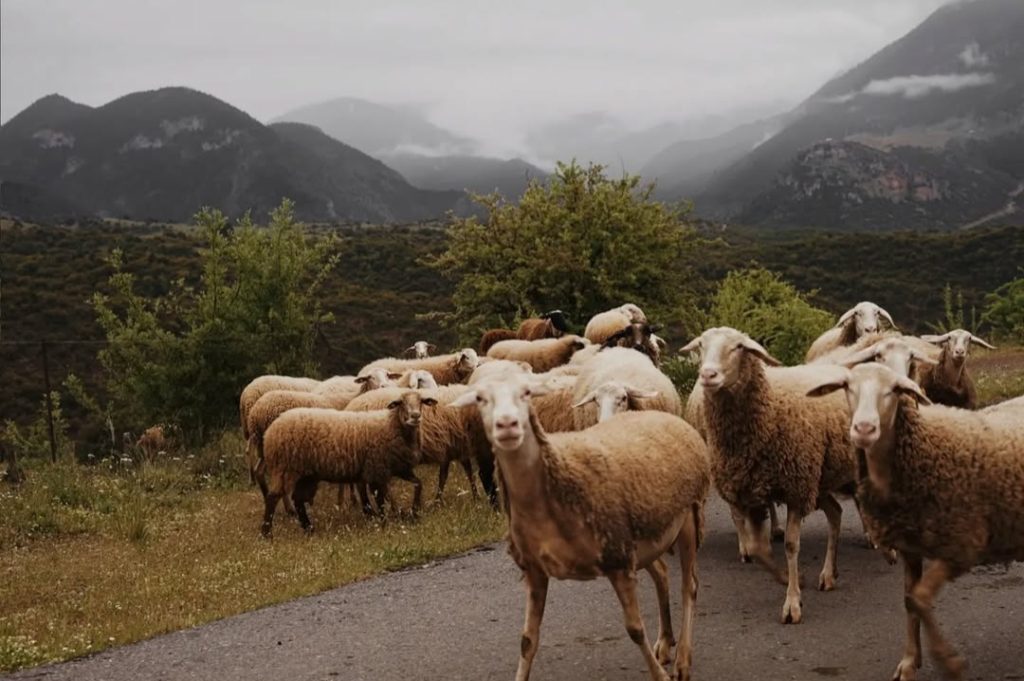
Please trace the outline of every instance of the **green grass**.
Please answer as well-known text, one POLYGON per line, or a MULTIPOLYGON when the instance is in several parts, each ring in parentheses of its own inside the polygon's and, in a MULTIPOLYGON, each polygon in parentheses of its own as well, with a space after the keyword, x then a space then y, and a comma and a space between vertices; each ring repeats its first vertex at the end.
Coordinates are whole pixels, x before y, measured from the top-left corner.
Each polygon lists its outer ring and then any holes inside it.
MULTIPOLYGON (((450 477, 443 506, 429 507, 416 523, 393 516, 383 523, 367 519, 352 505, 337 508, 335 488, 323 485, 310 511, 316 532, 310 537, 279 507, 272 541, 259 537, 263 503, 257 490, 248 486, 236 435, 199 454, 138 463, 103 463, 91 466, 32 462, 26 466, 27 482, 19 487, 0 487, 0 672, 70 658, 318 592, 387 571, 423 563, 501 538, 506 522, 483 501, 472 500, 464 476, 457 473, 450 477), (228 452, 230 441, 238 444, 237 451, 228 452)), ((425 486, 425 499, 431 499, 436 483, 437 468, 423 467, 419 472, 425 486)), ((401 507, 409 507, 411 487, 398 481, 392 487, 401 507)))
POLYGON ((1019 396, 1024 394, 1024 347, 1005 346, 993 351, 977 351, 968 361, 968 366, 974 377, 978 394, 979 408, 1019 396))

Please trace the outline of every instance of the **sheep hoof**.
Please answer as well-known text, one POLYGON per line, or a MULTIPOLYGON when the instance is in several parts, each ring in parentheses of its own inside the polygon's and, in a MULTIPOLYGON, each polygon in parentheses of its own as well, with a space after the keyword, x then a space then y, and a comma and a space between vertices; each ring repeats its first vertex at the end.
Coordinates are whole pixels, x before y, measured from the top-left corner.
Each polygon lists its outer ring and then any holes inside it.
POLYGON ((891 548, 887 550, 882 550, 883 557, 886 561, 888 565, 893 566, 898 562, 897 552, 891 548))
POLYGON ((746 554, 740 554, 740 562, 744 564, 749 564, 753 562, 753 560, 750 555, 746 554))
POLYGON ((801 605, 799 599, 787 599, 784 606, 782 614, 782 624, 799 624, 802 618, 801 605))
POLYGON ((773 543, 783 543, 785 539, 785 531, 781 528, 774 528, 771 532, 771 539, 773 543))
POLYGON ((671 660, 671 650, 673 645, 673 641, 669 639, 659 639, 654 646, 654 654, 656 658, 661 665, 667 665, 671 660))
POLYGON ((821 591, 830 591, 836 589, 836 579, 834 574, 828 574, 824 572, 819 576, 818 589, 821 591))
POLYGON ((917 676, 916 673, 919 664, 915 664, 915 659, 906 657, 901 660, 892 677, 891 681, 916 681, 917 676))
POLYGON ((965 658, 953 652, 940 660, 941 664, 945 669, 949 678, 958 681, 964 678, 964 672, 967 666, 965 658))

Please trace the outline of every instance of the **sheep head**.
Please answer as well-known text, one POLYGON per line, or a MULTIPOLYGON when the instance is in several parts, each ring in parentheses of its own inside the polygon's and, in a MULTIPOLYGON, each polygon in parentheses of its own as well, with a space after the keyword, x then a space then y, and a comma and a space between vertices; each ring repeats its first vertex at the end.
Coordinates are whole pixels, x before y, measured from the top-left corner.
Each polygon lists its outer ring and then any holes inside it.
POLYGON ((530 397, 546 394, 550 391, 546 386, 532 379, 526 374, 506 376, 499 380, 484 381, 465 393, 448 405, 454 408, 466 408, 474 405, 478 408, 486 435, 494 448, 504 451, 514 451, 519 449, 525 440, 527 427, 530 422, 530 397))
POLYGON ((655 339, 654 332, 661 330, 661 326, 657 324, 652 325, 645 322, 640 323, 632 323, 607 338, 602 345, 603 348, 618 347, 630 348, 649 356, 657 366, 660 359, 660 349, 655 339))
POLYGON ((436 351, 436 347, 434 344, 423 341, 417 341, 403 352, 407 356, 412 356, 418 359, 423 359, 429 357, 431 352, 436 351))
POLYGON ((953 363, 958 366, 965 363, 971 343, 980 345, 989 349, 996 348, 982 339, 963 329, 957 329, 941 335, 928 335, 922 336, 923 340, 942 347, 947 356, 952 359, 953 363))
POLYGON ((852 323, 855 329, 855 337, 859 338, 868 333, 877 333, 881 328, 880 319, 885 319, 891 327, 895 328, 895 324, 889 313, 876 304, 868 301, 863 301, 845 312, 838 320, 836 327, 843 327, 852 323))
POLYGON ((591 391, 573 406, 576 409, 592 402, 598 404, 598 422, 604 421, 619 413, 640 408, 638 401, 645 399, 652 399, 660 396, 660 392, 643 390, 618 381, 610 381, 600 385, 591 391))
POLYGON ((402 374, 388 371, 387 369, 377 367, 370 369, 356 378, 355 382, 361 385, 361 392, 366 392, 385 387, 397 386, 397 380, 401 378, 402 374))
POLYGON ((437 389, 438 385, 433 375, 426 370, 418 369, 409 372, 406 379, 410 388, 415 389, 437 389))
POLYGON ((540 319, 545 319, 550 321, 553 328, 560 334, 568 333, 569 329, 564 314, 560 309, 556 309, 544 313, 540 315, 540 319))
POLYGON ((702 387, 710 393, 734 385, 741 377, 742 361, 748 355, 771 366, 778 366, 782 363, 770 355, 766 349, 744 333, 729 327, 716 327, 707 330, 681 349, 680 354, 699 350, 701 359, 699 378, 702 387))
POLYGON ((888 338, 848 356, 841 364, 848 368, 867 362, 873 361, 886 366, 896 373, 908 377, 912 376, 916 366, 920 364, 938 364, 938 362, 928 357, 919 351, 911 347, 904 341, 898 338, 888 338))
POLYGON ((437 400, 430 397, 423 397, 418 392, 410 390, 388 404, 387 409, 394 410, 400 423, 409 428, 415 428, 419 426, 422 416, 422 407, 427 406, 433 407, 437 405, 437 400))
POLYGON ((870 449, 885 435, 891 434, 894 426, 900 395, 907 395, 917 400, 918 404, 931 404, 922 389, 908 377, 901 375, 880 364, 870 363, 855 366, 852 370, 837 368, 834 376, 825 379, 806 394, 811 397, 819 397, 841 389, 845 390, 851 419, 849 437, 854 446, 861 449, 870 449))
POLYGON ((647 317, 640 307, 632 303, 627 303, 620 306, 619 310, 628 317, 632 323, 643 323, 647 322, 647 317))

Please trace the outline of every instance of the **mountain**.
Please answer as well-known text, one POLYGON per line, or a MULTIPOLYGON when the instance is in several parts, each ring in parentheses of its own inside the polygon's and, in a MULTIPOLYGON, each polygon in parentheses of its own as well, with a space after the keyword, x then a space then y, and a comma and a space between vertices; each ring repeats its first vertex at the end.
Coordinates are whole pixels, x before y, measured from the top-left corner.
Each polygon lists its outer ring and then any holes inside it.
POLYGON ((298 108, 276 118, 273 122, 299 122, 317 127, 333 138, 373 156, 384 154, 428 152, 434 154, 468 154, 474 151, 475 145, 472 141, 433 124, 424 116, 412 109, 382 105, 356 98, 344 97, 298 108))
POLYGON ((422 189, 437 190, 466 190, 479 194, 487 194, 496 191, 508 199, 521 197, 531 179, 545 180, 549 174, 535 166, 520 159, 507 160, 475 156, 447 156, 435 157, 411 154, 381 155, 382 160, 390 167, 395 169, 413 185, 422 189))
POLYGON ((1 209, 12 214, 28 205, 34 214, 48 210, 43 203, 62 210, 73 205, 76 213, 180 221, 188 220, 202 205, 214 206, 233 216, 251 210, 263 216, 285 197, 295 199, 297 214, 304 220, 407 221, 437 217, 463 200, 459 192, 429 192, 412 187, 396 172, 363 153, 334 140, 309 126, 266 126, 234 107, 205 93, 174 87, 130 94, 96 108, 85 107, 55 95, 41 99, 0 127, 0 179, 14 188, 3 193, 1 209))
MULTIPOLYGON (((935 199, 911 192, 905 199, 913 214, 936 220, 931 224, 951 226, 964 217, 981 217, 1006 205, 1009 195, 993 191, 974 196, 957 188, 966 176, 956 165, 968 160, 971 173, 990 175, 982 184, 990 188, 1007 187, 1010 194, 1023 175, 999 176, 1024 150, 1006 150, 996 139, 1017 139, 1024 125, 1024 2, 1019 0, 976 0, 943 6, 912 31, 847 72, 830 81, 788 115, 788 122, 776 134, 725 167, 713 168, 692 197, 700 214, 721 219, 788 219, 804 225, 823 218, 822 227, 853 228, 838 217, 842 205, 830 214, 822 196, 787 191, 796 176, 805 188, 820 180, 832 196, 841 196, 849 179, 851 192, 860 197, 865 171, 876 168, 875 181, 882 181, 884 173, 900 166, 912 174, 919 170, 938 185, 952 187, 935 199), (804 153, 834 139, 876 149, 876 166, 862 164, 870 155, 859 147, 836 146, 856 165, 846 173, 835 173, 831 161, 823 166, 815 159, 839 157, 804 153), (765 210, 769 198, 793 204, 765 210), (813 176, 819 167, 826 175, 813 176)), ((896 227, 907 212, 901 209, 864 216, 859 223, 880 227, 896 227)), ((685 179, 662 178, 663 185, 694 189, 685 179)))

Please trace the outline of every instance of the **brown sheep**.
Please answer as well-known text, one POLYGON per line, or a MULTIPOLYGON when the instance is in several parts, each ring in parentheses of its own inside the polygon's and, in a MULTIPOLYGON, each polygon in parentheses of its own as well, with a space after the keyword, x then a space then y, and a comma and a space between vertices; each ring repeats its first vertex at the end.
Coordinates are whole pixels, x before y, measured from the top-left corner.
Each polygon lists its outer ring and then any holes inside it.
POLYGON ((508 329, 491 329, 482 334, 479 347, 479 352, 481 356, 486 356, 490 348, 496 343, 505 340, 509 340, 518 338, 516 332, 508 329))

